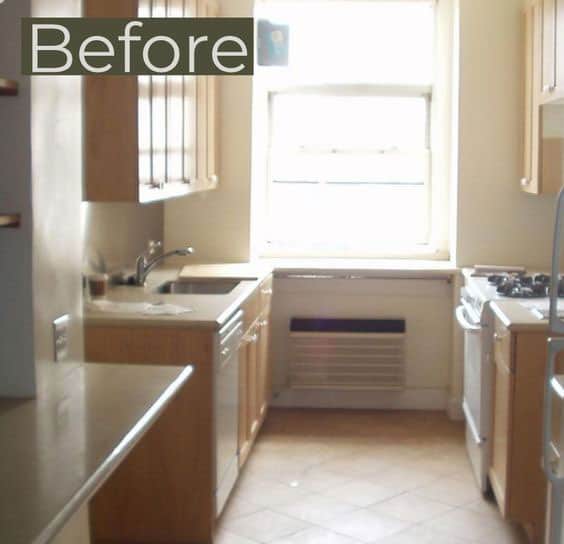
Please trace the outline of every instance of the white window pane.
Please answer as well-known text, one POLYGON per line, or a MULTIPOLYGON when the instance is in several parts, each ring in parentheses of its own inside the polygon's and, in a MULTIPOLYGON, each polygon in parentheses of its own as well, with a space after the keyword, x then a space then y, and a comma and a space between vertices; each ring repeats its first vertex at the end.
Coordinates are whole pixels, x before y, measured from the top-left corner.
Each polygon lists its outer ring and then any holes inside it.
POLYGON ((341 81, 428 85, 432 82, 433 64, 434 2, 419 1, 406 1, 292 2, 268 3, 257 11, 257 15, 278 23, 289 24, 290 31, 289 67, 279 74, 290 79, 325 82, 341 81))
POLYGON ((427 194, 425 188, 418 186, 394 187, 369 185, 361 186, 274 184, 271 189, 268 241, 279 248, 311 250, 317 252, 347 252, 359 250, 361 254, 396 249, 398 245, 412 246, 426 242, 427 230, 426 202, 427 194))
POLYGON ((276 94, 273 98, 273 147, 286 150, 304 148, 387 150, 395 148, 406 150, 411 149, 423 149, 427 147, 428 119, 427 99, 420 97, 356 96, 330 96, 287 94, 276 94))
POLYGON ((423 185, 427 182, 429 175, 429 164, 430 158, 428 153, 410 154, 394 152, 380 154, 370 153, 340 153, 336 154, 316 153, 296 153, 292 154, 274 153, 271 160, 271 177, 274 182, 305 182, 397 184, 423 185))

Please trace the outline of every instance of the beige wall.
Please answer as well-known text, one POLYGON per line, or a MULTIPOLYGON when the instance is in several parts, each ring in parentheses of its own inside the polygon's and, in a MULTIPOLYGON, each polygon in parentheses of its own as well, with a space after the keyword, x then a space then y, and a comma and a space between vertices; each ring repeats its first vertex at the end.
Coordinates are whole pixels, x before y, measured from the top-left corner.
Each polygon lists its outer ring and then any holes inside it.
POLYGON ((21 212, 23 221, 20 229, 0 229, 0 353, 0 396, 31 396, 35 389, 35 370, 32 338, 33 334, 33 319, 31 283, 32 265, 32 246, 30 144, 30 77, 20 76, 19 18, 30 15, 30 0, 20 0, 0 5, 0 72, 2 76, 18 80, 20 87, 19 97, 0 97, 0 213, 21 212))
MULTIPOLYGON (((550 258, 554 197, 534 197, 521 193, 519 186, 521 175, 521 147, 523 116, 523 42, 521 12, 524 0, 451 0, 460 4, 460 95, 458 140, 459 170, 454 172, 454 182, 458 185, 453 208, 454 219, 452 237, 453 255, 460 266, 478 263, 522 264, 546 269, 550 258)), ((217 192, 201 197, 191 197, 165 205, 165 237, 167 246, 174 247, 189 241, 198 249, 197 260, 243 260, 250 254, 250 152, 252 91, 250 82, 245 78, 223 78, 221 127, 222 147, 221 187, 217 192)), ((223 10, 226 15, 250 15, 252 0, 224 1, 223 10)))
POLYGON ((550 261, 555 198, 549 196, 537 197, 524 194, 520 191, 523 117, 523 53, 522 0, 460 0, 460 103, 459 164, 457 262, 461 265, 472 265, 476 263, 527 265, 547 269, 550 261))
MULTIPOLYGON (((168 249, 184 246, 189 243, 197 250, 191 261, 245 261, 249 259, 250 231, 250 209, 252 78, 248 76, 219 77, 219 107, 220 161, 219 168, 220 186, 218 190, 200 195, 194 195, 165 203, 165 241, 168 249)), ((220 5, 220 16, 253 16, 253 0, 221 0, 220 5)))
POLYGON ((101 256, 106 264, 107 270, 112 271, 134 267, 136 257, 146 248, 148 240, 163 241, 163 204, 143 205, 124 203, 84 203, 82 207, 82 216, 84 236, 85 258, 84 271, 95 271, 89 263, 92 259, 96 260, 101 256))

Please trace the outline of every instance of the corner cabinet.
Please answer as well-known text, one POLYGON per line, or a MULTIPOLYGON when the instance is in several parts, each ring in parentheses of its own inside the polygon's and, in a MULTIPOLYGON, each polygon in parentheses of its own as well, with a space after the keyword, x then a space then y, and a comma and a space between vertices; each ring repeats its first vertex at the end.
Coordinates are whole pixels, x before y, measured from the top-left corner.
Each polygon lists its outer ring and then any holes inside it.
MULTIPOLYGON (((206 76, 87 76, 85 82, 85 200, 92 201, 150 203, 210 189, 217 187, 217 100, 214 82, 210 85, 206 76)), ((89 17, 182 17, 213 16, 217 14, 214 4, 207 0, 131 0, 120 2, 100 2, 96 0, 85 0, 85 15, 89 17)))

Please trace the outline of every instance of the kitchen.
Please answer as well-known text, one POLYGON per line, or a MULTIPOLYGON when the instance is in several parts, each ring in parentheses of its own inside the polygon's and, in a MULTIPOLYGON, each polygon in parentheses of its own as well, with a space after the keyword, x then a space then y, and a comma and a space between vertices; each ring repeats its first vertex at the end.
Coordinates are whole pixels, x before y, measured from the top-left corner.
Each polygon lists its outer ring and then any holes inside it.
MULTIPOLYGON (((395 247, 376 248, 385 259, 358 250, 380 231, 391 237, 400 221, 380 208, 381 224, 356 200, 358 220, 351 213, 331 225, 336 200, 305 191, 304 203, 324 199, 328 212, 315 208, 331 236, 329 246, 322 246, 307 206, 284 207, 295 184, 274 184, 275 199, 265 193, 267 94, 276 91, 281 123, 298 98, 281 94, 272 67, 256 66, 255 76, 220 77, 192 82, 199 97, 182 114, 205 120, 190 138, 203 141, 183 164, 198 171, 188 196, 140 205, 149 188, 139 184, 142 172, 137 135, 137 105, 150 104, 147 88, 94 78, 22 76, 18 59, 20 17, 128 16, 134 2, 118 3, 122 13, 111 13, 101 2, 5 0, 1 5, 0 75, 18 81, 17 96, 0 96, 2 123, 0 213, 20 213, 20 228, 1 228, 2 268, 0 346, 1 397, 35 399, 27 402, 7 400, 2 412, 2 443, 13 444, 2 453, 3 479, 14 493, 1 499, 0 540, 8 542, 165 542, 374 542, 500 542, 543 541, 537 520, 514 517, 509 500, 505 509, 499 491, 483 502, 466 453, 464 417, 464 339, 454 319, 467 269, 479 263, 526 267, 528 274, 550 273, 556 192, 523 186, 523 141, 536 142, 526 126, 526 83, 524 1, 439 0, 435 27, 440 60, 433 82, 433 172, 445 181, 429 196, 440 213, 434 226, 435 256, 412 250, 409 260, 395 247), (311 383, 311 359, 299 365, 291 355, 322 334, 326 346, 339 341, 351 319, 369 350, 379 349, 382 334, 395 353, 393 383, 382 387, 383 365, 359 379, 375 381, 368 386, 347 373, 347 384, 311 383), (191 247, 195 252, 166 259, 147 274, 147 287, 107 286, 105 299, 85 297, 81 277, 124 271, 133 276, 137 259, 145 253, 147 267, 162 249, 146 244, 162 240, 165 252, 191 247), (53 320, 69 314, 67 362, 54 363, 53 320), (237 336, 238 388, 234 393, 232 375, 224 381, 230 392, 215 398, 216 366, 233 372, 232 345, 237 336), (31 444, 38 444, 33 429, 40 429, 46 450, 16 442, 12 430, 16 415, 31 444), (29 491, 22 474, 33 468, 43 493, 29 491), (291 237, 265 246, 265 232, 273 241, 286 228, 291 237), (230 432, 215 437, 217 413, 230 432), (107 451, 123 453, 114 463, 102 463, 107 451), (200 294, 165 293, 162 289, 200 290, 200 294), (347 246, 352 228, 359 246, 347 246), (294 235, 311 228, 311 239, 294 235), (123 364, 131 371, 129 390, 123 364), (97 458, 108 471, 100 475, 97 458), (111 116, 99 111, 113 105, 111 116), (292 215, 294 225, 281 222, 292 215)), ((217 5, 220 16, 271 19, 278 3, 234 0, 217 5)), ((558 106, 543 107, 544 127, 558 130, 558 106)), ((548 322, 527 316, 527 322, 542 336, 548 322)), ((216 6, 206 1, 199 13, 211 16, 216 6)), ((520 328, 502 320, 519 343, 520 328)), ((519 302, 496 302, 502 315, 504 305, 520 308, 519 302)), ((418 216, 400 207, 397 217, 418 216)), ((542 418, 533 423, 541 436, 542 418)), ((541 471, 541 458, 529 471, 541 471)))

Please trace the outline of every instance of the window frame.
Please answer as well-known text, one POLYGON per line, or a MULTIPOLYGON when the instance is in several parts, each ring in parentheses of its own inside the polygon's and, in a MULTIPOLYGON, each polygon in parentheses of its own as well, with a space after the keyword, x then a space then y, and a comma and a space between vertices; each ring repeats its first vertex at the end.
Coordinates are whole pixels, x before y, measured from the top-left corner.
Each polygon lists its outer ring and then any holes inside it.
MULTIPOLYGON (((400 245, 397 252, 386 251, 382 248, 372 251, 368 248, 361 252, 357 249, 349 251, 340 251, 333 252, 329 249, 322 251, 315 251, 303 248, 283 249, 273 244, 264 236, 260 249, 260 256, 267 258, 282 258, 286 257, 313 258, 423 258, 444 259, 445 252, 432 247, 432 207, 434 183, 433 176, 433 144, 432 140, 434 119, 433 108, 433 85, 388 85, 365 83, 354 84, 342 83, 330 83, 321 85, 279 85, 270 87, 267 92, 267 110, 268 128, 267 161, 266 169, 267 177, 263 203, 268 215, 271 205, 271 194, 273 179, 271 168, 273 145, 273 106, 275 95, 282 95, 347 96, 355 97, 362 96, 402 97, 424 98, 427 106, 426 147, 429 154, 428 170, 424 184, 427 216, 426 229, 422 236, 427 242, 408 246, 400 245)), ((344 149, 340 153, 347 153, 344 149)), ((320 184, 327 185, 327 181, 320 184)))

